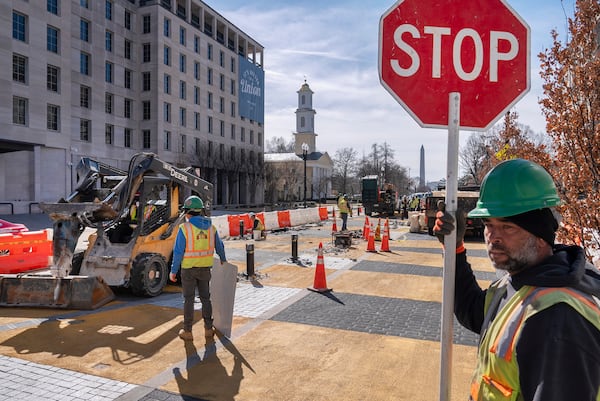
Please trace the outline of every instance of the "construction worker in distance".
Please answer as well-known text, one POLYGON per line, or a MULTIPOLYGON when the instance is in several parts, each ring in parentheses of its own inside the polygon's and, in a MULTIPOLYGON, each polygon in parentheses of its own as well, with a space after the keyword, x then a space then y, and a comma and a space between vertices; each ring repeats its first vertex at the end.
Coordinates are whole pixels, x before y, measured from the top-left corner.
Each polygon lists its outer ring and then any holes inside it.
POLYGON ((352 212, 350 203, 349 202, 347 194, 344 194, 338 198, 338 207, 340 214, 340 215, 342 222, 342 226, 341 231, 346 231, 347 229, 347 223, 348 215, 352 216, 352 212))
POLYGON ((206 338, 212 338, 214 334, 212 308, 210 296, 210 282, 214 251, 218 254, 222 265, 226 260, 224 245, 210 218, 206 216, 204 202, 197 196, 190 196, 185 201, 183 206, 187 221, 180 224, 173 250, 173 259, 169 277, 172 282, 177 281, 177 273, 181 266, 181 279, 184 302, 183 310, 184 314, 183 327, 179 332, 179 337, 184 340, 193 341, 192 328, 194 321, 194 301, 197 288, 202 307, 202 313, 206 338))
POLYGON ((250 212, 249 216, 252 222, 252 229, 251 227, 253 238, 256 240, 262 240, 266 239, 266 232, 265 227, 261 220, 257 218, 255 212, 250 212), (257 232, 255 231, 260 231, 260 239, 254 238, 254 232, 257 232))
POLYGON ((470 386, 471 392, 469 400, 559 401, 576 400, 600 400, 600 272, 589 263, 582 248, 554 243, 560 216, 553 208, 561 203, 552 178, 544 168, 533 162, 521 159, 512 159, 498 164, 483 179, 476 208, 467 213, 469 218, 482 218, 484 222, 484 235, 488 256, 495 268, 506 272, 487 289, 481 289, 467 259, 463 240, 465 215, 457 212, 457 218, 444 211, 438 211, 434 230, 441 242, 452 230, 457 229, 455 296, 455 315, 462 325, 480 335, 477 366, 470 386))

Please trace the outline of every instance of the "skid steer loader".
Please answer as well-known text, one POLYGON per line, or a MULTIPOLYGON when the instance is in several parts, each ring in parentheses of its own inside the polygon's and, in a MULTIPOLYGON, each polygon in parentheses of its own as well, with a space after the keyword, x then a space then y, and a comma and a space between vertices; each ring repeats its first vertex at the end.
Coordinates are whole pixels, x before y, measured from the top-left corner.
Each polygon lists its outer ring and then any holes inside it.
POLYGON ((53 265, 48 272, 17 275, 0 275, 0 306, 25 306, 73 309, 95 309, 114 299, 113 287, 129 288, 135 295, 152 297, 160 294, 167 283, 173 247, 179 224, 183 222, 184 214, 180 212, 184 191, 201 196, 209 213, 212 196, 212 184, 198 177, 191 168, 180 169, 160 160, 153 153, 138 153, 131 159, 127 173, 89 158, 82 158, 77 167, 78 180, 74 191, 70 196, 55 203, 41 203, 39 207, 53 219, 53 265), (78 241, 87 226, 92 228, 85 251, 76 252, 78 241))

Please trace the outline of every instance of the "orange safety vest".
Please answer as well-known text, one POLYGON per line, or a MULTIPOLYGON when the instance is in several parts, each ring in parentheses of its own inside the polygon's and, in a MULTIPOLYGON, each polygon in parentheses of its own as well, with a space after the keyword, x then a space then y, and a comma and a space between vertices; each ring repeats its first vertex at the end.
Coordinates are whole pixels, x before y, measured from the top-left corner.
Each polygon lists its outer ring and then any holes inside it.
POLYGON ((191 223, 187 222, 180 226, 186 239, 186 247, 181 264, 181 268, 206 267, 212 267, 213 263, 214 245, 214 226, 211 226, 208 230, 200 229, 191 223))

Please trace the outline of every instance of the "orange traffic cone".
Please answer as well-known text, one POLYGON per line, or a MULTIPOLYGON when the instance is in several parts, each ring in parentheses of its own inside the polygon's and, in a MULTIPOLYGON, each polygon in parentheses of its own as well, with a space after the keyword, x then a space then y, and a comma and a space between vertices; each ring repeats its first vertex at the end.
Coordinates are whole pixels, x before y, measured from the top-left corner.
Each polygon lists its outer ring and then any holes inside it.
POLYGON ((365 220, 364 224, 362 237, 364 240, 368 240, 369 234, 369 220, 367 216, 365 216, 365 220))
POLYGON ((367 248, 367 252, 377 252, 375 248, 374 239, 375 241, 375 233, 371 223, 371 227, 369 231, 368 242, 367 248))
POLYGON ((378 222, 375 232, 375 241, 381 241, 381 232, 380 223, 381 219, 379 219, 378 222))
POLYGON ((327 292, 333 290, 327 287, 325 270, 323 253, 322 246, 322 242, 319 245, 314 281, 313 287, 307 288, 312 291, 319 292, 327 292))
POLYGON ((333 218, 332 233, 333 233, 337 232, 337 226, 335 213, 335 209, 333 209, 333 218))
POLYGON ((380 251, 383 252, 391 252, 391 251, 389 247, 389 228, 388 219, 386 219, 384 226, 380 251))

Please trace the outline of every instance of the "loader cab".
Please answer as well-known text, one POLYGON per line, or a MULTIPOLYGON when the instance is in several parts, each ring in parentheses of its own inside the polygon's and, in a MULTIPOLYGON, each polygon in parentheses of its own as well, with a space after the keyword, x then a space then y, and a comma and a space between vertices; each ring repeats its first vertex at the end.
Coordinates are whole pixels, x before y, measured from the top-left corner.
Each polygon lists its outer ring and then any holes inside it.
POLYGON ((140 186, 130 205, 124 213, 123 217, 106 230, 107 236, 112 243, 127 243, 140 236, 146 236, 152 233, 165 224, 173 214, 178 213, 169 209, 172 202, 173 184, 172 180, 160 177, 152 177, 146 176, 140 186))

